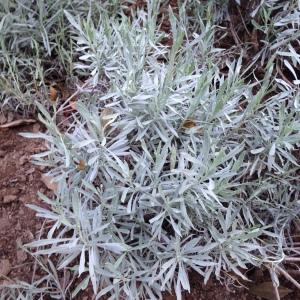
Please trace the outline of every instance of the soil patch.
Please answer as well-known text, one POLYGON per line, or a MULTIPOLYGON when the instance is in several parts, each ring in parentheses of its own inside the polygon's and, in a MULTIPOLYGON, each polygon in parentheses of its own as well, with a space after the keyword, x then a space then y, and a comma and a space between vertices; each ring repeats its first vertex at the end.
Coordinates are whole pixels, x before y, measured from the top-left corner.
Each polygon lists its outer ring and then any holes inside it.
POLYGON ((46 188, 41 181, 41 169, 30 162, 31 155, 42 151, 44 146, 43 141, 37 140, 29 140, 20 136, 18 132, 30 132, 39 130, 39 123, 11 129, 1 129, 0 132, 0 284, 6 281, 4 275, 12 279, 31 281, 33 263, 33 259, 22 250, 19 246, 33 240, 37 235, 43 222, 35 216, 35 212, 25 206, 28 204, 36 204, 41 205, 37 195, 37 191, 46 192, 46 188))

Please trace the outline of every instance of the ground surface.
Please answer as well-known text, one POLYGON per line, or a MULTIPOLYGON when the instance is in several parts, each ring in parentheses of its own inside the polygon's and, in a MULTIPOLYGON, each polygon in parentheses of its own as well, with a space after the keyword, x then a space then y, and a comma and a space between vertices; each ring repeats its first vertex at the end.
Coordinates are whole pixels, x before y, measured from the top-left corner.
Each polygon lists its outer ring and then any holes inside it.
POLYGON ((43 222, 37 218, 32 210, 26 207, 26 204, 40 204, 37 195, 38 191, 46 192, 46 190, 41 180, 41 170, 30 163, 30 156, 42 150, 43 144, 41 140, 29 141, 22 137, 17 132, 22 132, 38 130, 40 125, 36 124, 23 127, 19 127, 12 129, 0 129, 0 238, 0 273, 13 279, 31 280, 31 276, 33 264, 32 258, 19 248, 19 245, 32 241, 38 233, 43 222))
MULTIPOLYGON (((26 204, 34 204, 43 205, 39 200, 36 193, 40 191, 46 194, 50 192, 41 180, 42 170, 30 162, 30 156, 43 150, 43 142, 39 140, 29 140, 22 137, 17 133, 21 132, 36 131, 40 129, 39 123, 35 124, 11 129, 0 129, 0 275, 0 284, 8 282, 8 278, 13 279, 20 279, 30 282, 32 278, 34 262, 32 258, 17 246, 31 241, 39 235, 42 224, 42 220, 38 219, 33 211, 26 207, 26 204)), ((244 289, 228 285, 227 288, 213 281, 209 281, 207 285, 203 284, 201 279, 196 274, 191 274, 191 294, 186 293, 182 296, 184 300, 199 300, 203 299, 216 300, 233 300, 237 299, 246 300, 259 299, 244 289)), ((260 282, 269 281, 267 273, 255 271, 250 277, 258 284, 260 282)), ((88 290, 81 294, 78 299, 82 299, 86 300, 93 299, 92 293, 88 290)), ((283 299, 300 299, 300 294, 296 290, 283 299)), ((164 300, 173 300, 177 297, 165 295, 164 300)))

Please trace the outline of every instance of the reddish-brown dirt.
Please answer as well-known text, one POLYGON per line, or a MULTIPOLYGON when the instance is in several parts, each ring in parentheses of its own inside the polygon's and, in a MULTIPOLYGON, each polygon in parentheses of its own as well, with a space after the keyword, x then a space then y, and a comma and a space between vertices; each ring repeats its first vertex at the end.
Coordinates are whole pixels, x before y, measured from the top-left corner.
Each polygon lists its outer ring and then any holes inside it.
MULTIPOLYGON (((239 289, 234 287, 228 288, 220 283, 213 280, 209 280, 205 285, 202 279, 197 273, 191 273, 190 276, 190 281, 191 291, 190 293, 186 292, 183 293, 182 300, 252 300, 256 299, 252 296, 247 294, 243 288, 239 289)), ((176 300, 175 294, 173 295, 166 295, 163 300, 176 300)))
POLYGON ((26 132, 40 129, 38 124, 21 127, 17 127, 13 129, 0 129, 0 283, 6 282, 5 276, 12 279, 31 280, 31 276, 33 264, 33 260, 30 256, 20 249, 19 245, 32 241, 38 233, 41 227, 42 221, 35 216, 35 212, 28 208, 25 204, 40 204, 37 194, 37 191, 46 192, 45 186, 41 181, 41 171, 38 167, 31 164, 30 160, 30 156, 41 151, 43 147, 43 142, 38 140, 28 140, 17 134, 20 132, 26 132))
MULTIPOLYGON (((194 272, 190 273, 190 279, 191 293, 185 292, 184 291, 182 299, 186 300, 256 300, 265 299, 276 300, 272 287, 263 287, 261 283, 271 283, 270 276, 268 270, 253 268, 247 273, 247 277, 252 281, 246 282, 240 279, 237 281, 238 278, 232 274, 232 281, 228 281, 223 285, 215 279, 210 279, 205 285, 201 276, 194 272), (266 297, 258 297, 262 295, 266 297)), ((281 286, 279 287, 282 300, 293 300, 300 299, 300 291, 288 282, 284 280, 284 278, 280 277, 281 286), (288 293, 285 295, 281 293, 288 290, 288 293)), ((176 300, 176 296, 172 295, 166 295, 163 300, 176 300)))

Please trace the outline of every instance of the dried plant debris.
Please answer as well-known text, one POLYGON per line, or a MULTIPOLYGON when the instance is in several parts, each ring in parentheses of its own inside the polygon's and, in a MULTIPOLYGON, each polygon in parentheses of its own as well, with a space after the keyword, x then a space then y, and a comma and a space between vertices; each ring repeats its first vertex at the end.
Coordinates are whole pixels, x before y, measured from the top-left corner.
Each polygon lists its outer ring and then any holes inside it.
POLYGON ((15 120, 11 122, 0 125, 0 128, 10 128, 17 127, 23 125, 27 125, 29 124, 36 123, 36 120, 34 119, 17 119, 19 120, 15 120))

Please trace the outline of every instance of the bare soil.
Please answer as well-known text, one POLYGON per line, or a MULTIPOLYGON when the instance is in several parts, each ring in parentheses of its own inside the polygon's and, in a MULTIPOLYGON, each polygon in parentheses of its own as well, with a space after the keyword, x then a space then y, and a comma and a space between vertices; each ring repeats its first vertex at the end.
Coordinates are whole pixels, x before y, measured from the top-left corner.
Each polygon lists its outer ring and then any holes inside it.
POLYGON ((39 200, 37 194, 38 191, 47 192, 45 187, 41 180, 41 171, 38 167, 31 164, 30 157, 32 154, 40 152, 43 148, 43 142, 38 140, 28 140, 17 134, 20 132, 27 132, 39 129, 39 124, 37 124, 11 129, 0 129, 0 284, 7 281, 6 277, 28 281, 30 281, 32 272, 33 260, 27 253, 20 249, 20 246, 33 240, 39 232, 43 221, 36 217, 35 212, 25 206, 28 204, 35 204, 42 205, 39 200))

